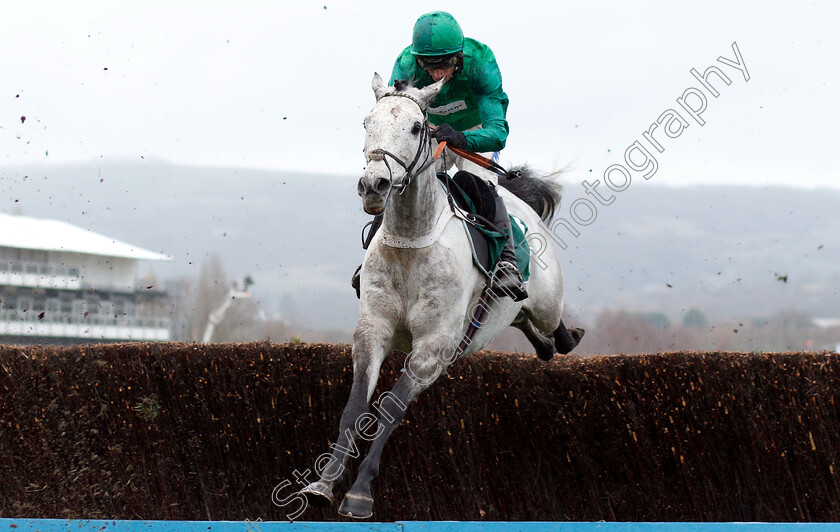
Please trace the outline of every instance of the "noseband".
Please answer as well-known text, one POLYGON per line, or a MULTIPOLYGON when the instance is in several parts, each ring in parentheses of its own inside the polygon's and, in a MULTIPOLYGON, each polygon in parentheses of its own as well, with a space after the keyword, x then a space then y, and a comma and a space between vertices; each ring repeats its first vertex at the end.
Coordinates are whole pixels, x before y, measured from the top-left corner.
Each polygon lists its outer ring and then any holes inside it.
POLYGON ((419 161, 424 151, 424 147, 429 146, 430 129, 425 109, 419 100, 410 95, 399 92, 392 92, 383 95, 382 98, 392 96, 408 98, 419 106, 424 115, 424 119, 421 130, 421 135, 419 144, 413 160, 410 164, 407 164, 397 156, 386 150, 379 148, 372 150, 370 153, 380 155, 388 170, 393 189, 398 190, 401 195, 404 192, 405 188, 411 184, 412 179, 427 169, 435 161, 435 157, 427 157, 426 161, 415 171, 415 167, 419 161), (393 173, 388 162, 387 156, 399 164, 406 171, 399 183, 394 183, 393 173))

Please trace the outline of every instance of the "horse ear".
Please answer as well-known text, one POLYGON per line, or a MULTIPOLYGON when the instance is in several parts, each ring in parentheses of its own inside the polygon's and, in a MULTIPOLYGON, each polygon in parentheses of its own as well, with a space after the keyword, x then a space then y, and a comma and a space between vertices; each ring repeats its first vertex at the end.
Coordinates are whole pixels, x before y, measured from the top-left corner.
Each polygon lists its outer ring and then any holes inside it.
POLYGON ((388 93, 389 88, 383 81, 379 74, 375 72, 372 82, 372 88, 374 92, 377 102, 387 91, 388 93))
POLYGON ((437 82, 427 86, 420 90, 420 100, 424 103, 424 107, 428 107, 434 100, 438 95, 446 79, 444 78, 437 82))

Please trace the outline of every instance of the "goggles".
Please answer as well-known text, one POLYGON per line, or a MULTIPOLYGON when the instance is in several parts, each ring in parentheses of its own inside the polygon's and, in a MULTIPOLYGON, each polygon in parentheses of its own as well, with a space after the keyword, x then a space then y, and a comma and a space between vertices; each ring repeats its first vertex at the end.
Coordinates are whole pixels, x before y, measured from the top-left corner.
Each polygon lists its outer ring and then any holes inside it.
POLYGON ((446 69, 455 66, 457 62, 457 57, 455 53, 450 55, 442 56, 415 56, 417 64, 424 70, 446 69))

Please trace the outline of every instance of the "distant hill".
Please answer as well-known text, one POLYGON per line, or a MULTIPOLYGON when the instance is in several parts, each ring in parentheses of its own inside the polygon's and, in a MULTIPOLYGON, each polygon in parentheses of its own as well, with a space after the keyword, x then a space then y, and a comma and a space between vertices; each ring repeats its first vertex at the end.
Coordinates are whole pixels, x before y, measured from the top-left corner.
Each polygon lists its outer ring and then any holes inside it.
MULTIPOLYGON (((51 167, 8 168, 0 170, 0 211, 59 219, 175 258, 172 263, 141 266, 141 274, 151 268, 161 280, 198 275, 203 258, 218 253, 231 278, 252 274, 255 294, 269 312, 278 312, 286 319, 310 328, 352 329, 357 317, 357 301, 349 285, 349 277, 362 258, 359 230, 369 220, 355 191, 357 176, 324 176, 244 169, 183 167, 150 161, 51 167)), ((642 182, 617 195, 614 204, 599 207, 597 221, 581 229, 578 239, 563 234, 570 247, 563 252, 569 310, 588 320, 602 309, 619 307, 662 312, 677 321, 692 306, 712 316, 761 316, 792 308, 823 316, 840 316, 840 208, 840 191, 716 186, 673 188, 642 182)), ((581 187, 570 182, 558 216, 567 217, 570 201, 584 195, 581 187)))
POLYGON ((665 312, 675 318, 693 306, 709 314, 732 317, 761 316, 784 310, 799 309, 817 316, 840 316, 840 231, 840 191, 768 187, 763 188, 715 186, 672 188, 643 183, 619 194, 612 206, 600 207, 597 222, 581 230, 581 234, 563 255, 570 262, 566 267, 570 302, 586 315, 600 308, 621 307, 665 312))

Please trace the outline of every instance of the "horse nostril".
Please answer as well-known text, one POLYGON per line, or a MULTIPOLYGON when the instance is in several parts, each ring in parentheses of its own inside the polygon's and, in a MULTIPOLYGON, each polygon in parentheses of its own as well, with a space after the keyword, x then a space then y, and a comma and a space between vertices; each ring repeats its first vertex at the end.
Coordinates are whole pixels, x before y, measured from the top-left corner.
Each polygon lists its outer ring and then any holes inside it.
POLYGON ((378 193, 382 194, 386 193, 389 189, 391 185, 389 180, 385 178, 378 178, 374 184, 374 188, 378 193))
POLYGON ((365 192, 364 178, 361 178, 357 184, 357 194, 360 196, 364 196, 365 192))

